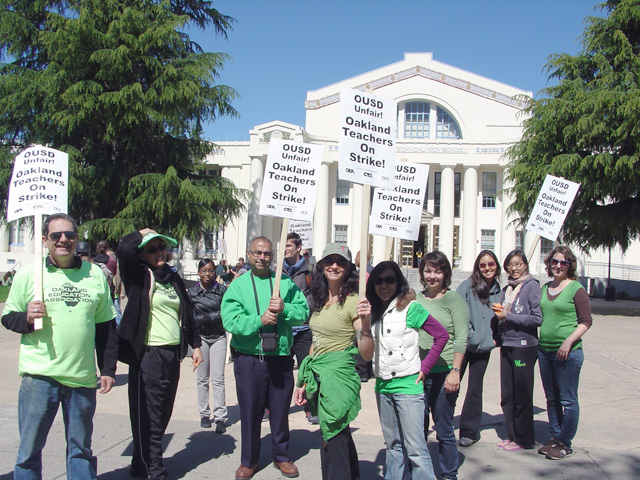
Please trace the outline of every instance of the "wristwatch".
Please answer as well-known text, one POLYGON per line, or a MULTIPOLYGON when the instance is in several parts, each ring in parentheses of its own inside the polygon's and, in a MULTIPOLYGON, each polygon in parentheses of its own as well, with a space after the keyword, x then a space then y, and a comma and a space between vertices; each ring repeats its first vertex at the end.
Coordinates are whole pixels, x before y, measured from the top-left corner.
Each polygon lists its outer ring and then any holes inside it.
POLYGON ((459 373, 460 371, 460 369, 455 367, 452 367, 452 370, 459 373))

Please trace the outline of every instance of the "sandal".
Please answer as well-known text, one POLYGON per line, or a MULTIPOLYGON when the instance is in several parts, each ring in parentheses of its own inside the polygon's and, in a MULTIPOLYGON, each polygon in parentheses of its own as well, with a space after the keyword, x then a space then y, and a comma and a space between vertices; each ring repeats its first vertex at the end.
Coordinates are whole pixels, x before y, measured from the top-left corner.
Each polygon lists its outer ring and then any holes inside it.
POLYGON ((523 447, 515 442, 509 441, 509 442, 498 446, 503 450, 509 452, 513 452, 523 450, 523 447))
POLYGON ((505 445, 511 443, 511 440, 507 439, 504 439, 497 443, 497 446, 500 447, 501 447, 505 445))

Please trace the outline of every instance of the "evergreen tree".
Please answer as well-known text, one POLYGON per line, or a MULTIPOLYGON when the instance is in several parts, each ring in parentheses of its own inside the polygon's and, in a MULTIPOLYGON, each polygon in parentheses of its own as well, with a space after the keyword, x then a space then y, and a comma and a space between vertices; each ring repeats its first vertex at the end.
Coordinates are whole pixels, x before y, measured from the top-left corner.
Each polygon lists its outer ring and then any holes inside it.
POLYGON ((638 190, 640 176, 640 0, 610 0, 598 7, 608 16, 587 18, 582 40, 583 49, 578 55, 556 54, 551 56, 546 67, 550 79, 558 83, 543 90, 541 98, 530 103, 522 139, 508 151, 511 161, 508 177, 512 182, 516 200, 512 208, 526 223, 546 174, 553 174, 582 184, 560 235, 564 242, 576 244, 585 249, 619 245, 624 251, 640 232, 640 199, 638 190))
POLYGON ((205 52, 188 36, 187 29, 193 26, 211 29, 213 33, 224 37, 233 20, 214 9, 211 1, 177 0, 0 0, 0 87, 0 198, 6 198, 12 158, 18 150, 33 144, 43 144, 68 152, 70 166, 69 213, 91 230, 115 238, 135 228, 154 227, 180 237, 197 238, 200 231, 213 229, 239 213, 244 195, 231 182, 197 175, 204 168, 203 159, 214 147, 202 138, 202 123, 223 115, 236 115, 231 103, 237 94, 232 88, 214 83, 228 56, 222 53, 205 52), (174 213, 177 206, 162 204, 178 200, 183 217, 174 213), (157 196, 153 201, 148 200, 151 191, 157 196))

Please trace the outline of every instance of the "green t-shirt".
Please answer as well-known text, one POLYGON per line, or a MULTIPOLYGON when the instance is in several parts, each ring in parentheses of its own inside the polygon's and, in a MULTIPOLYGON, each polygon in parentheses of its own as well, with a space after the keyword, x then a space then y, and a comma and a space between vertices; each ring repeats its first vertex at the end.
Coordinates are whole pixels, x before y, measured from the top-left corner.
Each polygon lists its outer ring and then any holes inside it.
MULTIPOLYGON (((417 395, 423 393, 423 387, 422 383, 415 384, 419 374, 418 373, 403 377, 396 377, 386 380, 376 377, 375 391, 384 394, 398 394, 417 395)), ((407 312, 406 319, 406 327, 419 330, 425 322, 429 313, 418 303, 412 303, 407 312)))
POLYGON ((153 292, 151 300, 146 345, 153 346, 180 345, 180 333, 179 316, 180 300, 172 284, 163 284, 155 282, 153 292))
MULTIPOLYGON (((440 373, 450 370, 454 357, 454 353, 466 353, 470 315, 468 305, 461 295, 449 289, 441 298, 433 300, 426 297, 422 294, 418 294, 417 299, 424 307, 447 331, 450 337, 440 356, 431 370, 431 373, 440 373)), ((425 357, 433 344, 433 337, 423 331, 419 331, 421 358, 425 357)))
POLYGON ((312 330, 313 352, 314 357, 328 352, 341 351, 353 344, 355 333, 353 322, 357 317, 356 310, 359 299, 358 295, 352 294, 347 297, 343 305, 336 303, 332 305, 323 307, 321 311, 313 313, 309 322, 310 329, 312 330))
MULTIPOLYGON (((81 267, 74 269, 61 269, 54 266, 43 267, 43 298, 47 311, 47 316, 43 318, 43 328, 21 336, 19 364, 19 375, 38 375, 49 377, 66 386, 74 388, 81 387, 96 388, 97 377, 95 358, 95 336, 96 324, 113 320, 116 316, 105 276, 99 266, 83 261, 81 267)), ((3 313, 18 312, 26 312, 28 303, 34 299, 33 263, 22 268, 15 276, 3 313)))
MULTIPOLYGON (((578 325, 577 314, 574 297, 577 291, 583 287, 578 281, 573 280, 551 301, 548 297, 548 288, 549 284, 545 284, 542 288, 542 295, 540 306, 542 311, 543 319, 539 334, 539 349, 550 352, 557 351, 565 340, 574 332, 578 325)), ((582 348, 582 339, 575 342, 572 350, 582 348)))

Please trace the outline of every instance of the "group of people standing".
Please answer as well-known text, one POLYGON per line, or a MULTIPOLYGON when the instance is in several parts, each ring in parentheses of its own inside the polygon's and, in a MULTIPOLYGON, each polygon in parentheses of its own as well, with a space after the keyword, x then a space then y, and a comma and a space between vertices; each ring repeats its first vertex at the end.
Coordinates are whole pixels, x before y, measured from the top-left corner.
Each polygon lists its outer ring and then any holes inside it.
POLYGON ((182 359, 190 352, 196 372, 201 426, 225 433, 227 414, 224 398, 224 368, 229 334, 241 424, 241 460, 234 477, 239 480, 252 478, 259 467, 260 431, 265 410, 269 410, 274 466, 285 477, 294 478, 300 474, 289 453, 289 410, 291 399, 304 407, 309 423, 319 423, 322 440, 320 448, 322 479, 360 479, 357 450, 349 426, 361 410, 360 379, 355 367, 357 355, 373 363, 376 401, 386 448, 385 479, 435 479, 427 442, 431 418, 439 445, 438 462, 443 478, 457 479, 459 446, 470 447, 480 439, 483 380, 492 348, 500 347, 502 403, 508 437, 497 445, 507 452, 533 447, 533 369, 538 358, 547 401, 551 439, 538 451, 554 460, 570 455, 579 415, 577 388, 582 361, 581 338, 591 324, 589 298, 575 278, 576 259, 567 247, 556 247, 544 262, 552 281, 543 287, 529 274, 526 256, 517 249, 504 259, 509 285, 500 289, 500 263, 493 252, 484 250, 475 261, 472 275, 455 291, 450 290, 452 269, 445 255, 437 251, 423 255, 418 269, 423 291, 412 291, 396 262, 382 261, 371 270, 364 299, 358 297, 358 275, 349 249, 343 244, 328 243, 312 271, 301 254, 299 237, 290 234, 285 251, 285 274, 278 283, 271 266, 274 255, 272 242, 264 236, 253 239, 247 248, 248 271, 226 286, 220 283, 212 260, 201 260, 198 266, 199 282, 188 291, 179 275, 167 264, 167 250, 178 242, 147 228, 123 237, 117 250, 121 277, 129 299, 117 331, 107 283, 100 269, 73 257, 78 237, 74 220, 63 214, 51 215, 44 226, 43 239, 50 252, 44 263, 44 301, 34 300, 31 271, 18 272, 3 313, 2 324, 21 334, 20 374, 24 376, 19 399, 21 441, 14 478, 38 478, 41 474, 41 452, 59 404, 63 405, 68 444, 67 463, 68 478, 96 478, 96 461, 91 451, 92 416, 95 410, 94 344, 98 359, 101 393, 109 392, 114 383, 116 358, 129 365, 129 405, 134 448, 130 476, 156 480, 167 478, 162 458, 162 439, 173 409, 182 359), (468 369, 469 384, 460 419, 460 439, 456 441, 453 420, 461 379, 468 369), (70 293, 59 295, 62 284, 73 289, 82 284, 92 295, 77 295, 79 302, 68 302, 70 293), (51 358, 47 345, 55 344, 59 355, 51 358), (296 382, 292 352, 296 354, 299 369, 296 382), (43 329, 34 330, 35 320, 43 319, 43 329), (209 382, 213 387, 213 409, 209 402, 209 382), (80 322, 83 330, 72 330, 80 322))

